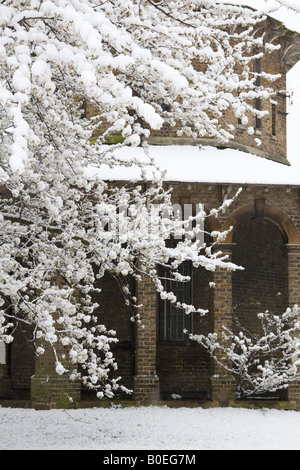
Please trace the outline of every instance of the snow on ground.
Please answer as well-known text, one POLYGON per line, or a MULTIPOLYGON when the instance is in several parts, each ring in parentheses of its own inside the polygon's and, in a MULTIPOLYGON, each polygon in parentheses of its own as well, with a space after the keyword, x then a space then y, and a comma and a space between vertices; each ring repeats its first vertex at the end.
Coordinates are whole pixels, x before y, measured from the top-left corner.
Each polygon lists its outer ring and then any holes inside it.
POLYGON ((300 413, 293 411, 236 409, 232 408, 172 408, 151 406, 137 408, 133 407, 119 408, 97 408, 77 410, 60 410, 40 411, 25 409, 0 408, 0 450, 116 450, 173 450, 177 452, 187 450, 300 450, 300 413))
MULTIPOLYGON (((300 413, 292 411, 265 410, 253 410, 226 408, 207 409, 193 408, 144 407, 138 408, 99 408, 79 410, 62 410, 40 411, 24 409, 0 408, 0 450, 66 450, 71 449, 94 450, 173 450, 178 453, 183 450, 300 450, 300 413)), ((294 106, 289 109, 289 143, 288 160, 292 163, 289 167, 233 150, 218 150, 211 148, 201 152, 196 147, 155 148, 155 157, 162 168, 168 169, 167 180, 252 183, 300 184, 300 161, 298 140, 300 107, 299 63, 288 73, 290 77, 288 87, 295 90, 294 106), (183 154, 185 165, 176 165, 177 161, 182 160, 183 154)), ((282 8, 276 17, 292 29, 300 32, 300 24, 299 15, 289 14, 282 8)), ((132 175, 131 170, 121 169, 122 173, 112 175, 108 172, 108 177, 119 179, 136 177, 137 173, 132 175)), ((262 0, 252 0, 247 3, 254 7, 262 7, 262 0)))

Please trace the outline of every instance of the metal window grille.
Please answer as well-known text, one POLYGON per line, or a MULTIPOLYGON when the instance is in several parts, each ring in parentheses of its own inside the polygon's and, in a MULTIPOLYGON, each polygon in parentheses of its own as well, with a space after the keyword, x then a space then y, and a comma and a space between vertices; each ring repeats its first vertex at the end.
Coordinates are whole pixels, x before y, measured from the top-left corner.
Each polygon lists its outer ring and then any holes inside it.
MULTIPOLYGON (((176 308, 176 304, 172 304, 169 300, 162 300, 159 296, 158 305, 158 338, 160 341, 183 342, 187 340, 188 336, 184 332, 185 329, 189 331, 191 326, 191 315, 187 315, 182 309, 176 308)), ((159 267, 159 273, 165 289, 168 292, 172 292, 176 295, 178 302, 183 302, 187 304, 191 304, 191 282, 180 282, 172 279, 172 273, 166 267, 159 267)), ((190 262, 185 262, 179 267, 179 271, 182 275, 191 277, 191 272, 192 268, 190 262)))

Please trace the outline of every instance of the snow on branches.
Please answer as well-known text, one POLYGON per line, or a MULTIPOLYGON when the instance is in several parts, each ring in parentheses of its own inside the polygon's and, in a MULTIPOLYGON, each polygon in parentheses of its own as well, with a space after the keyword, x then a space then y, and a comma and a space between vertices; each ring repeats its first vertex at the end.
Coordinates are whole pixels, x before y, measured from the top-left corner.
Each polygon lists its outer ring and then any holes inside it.
POLYGON ((223 332, 219 337, 215 332, 206 336, 200 335, 191 335, 190 337, 204 346, 219 365, 225 370, 235 376, 237 383, 237 398, 243 398, 268 395, 279 390, 287 388, 289 384, 299 379, 300 351, 300 310, 296 304, 292 309, 288 308, 285 312, 279 315, 275 315, 268 311, 257 314, 261 331, 256 333, 250 332, 243 329, 239 330, 240 325, 234 323, 233 332, 223 326, 223 332))
MULTIPOLYGON (((106 275, 140 278, 141 271, 151 277, 160 293, 162 288, 154 265, 173 263, 174 269, 185 260, 214 271, 217 265, 229 270, 236 268, 198 240, 206 214, 201 211, 192 219, 192 236, 184 238, 175 248, 167 247, 166 240, 184 230, 184 223, 170 217, 167 225, 162 215, 172 211, 170 195, 164 188, 162 176, 149 156, 144 141, 153 130, 159 130, 165 124, 179 128, 179 133, 192 137, 213 137, 225 142, 231 138, 231 129, 223 119, 223 112, 230 108, 246 125, 248 112, 254 112, 249 102, 253 102, 253 96, 267 97, 271 90, 257 89, 251 67, 254 45, 268 52, 275 48, 252 34, 255 24, 262 20, 251 9, 219 4, 211 0, 170 1, 142 0, 8 0, 0 3, 0 180, 1 186, 0 217, 0 339, 9 342, 18 323, 30 324, 38 355, 42 354, 46 343, 53 347, 59 374, 66 372, 55 346, 59 343, 69 347, 69 363, 75 365, 70 375, 76 379, 80 365, 83 382, 98 392, 99 396, 110 396, 118 386, 116 381, 109 382, 109 371, 117 367, 110 349, 111 342, 116 341, 115 332, 108 331, 95 314, 96 281, 106 275), (101 167, 105 164, 111 167, 136 165, 140 168, 142 184, 130 183, 113 187, 101 179, 101 167), (142 162, 133 155, 124 162, 113 151, 123 145, 145 147, 145 158, 142 162), (143 181, 146 168, 153 169, 156 178, 149 184, 143 181), (122 138, 119 143, 107 146, 107 137, 118 134, 122 138), (92 118, 84 113, 86 102, 96 110, 92 118), (151 221, 151 227, 161 227, 155 232, 147 230, 151 221), (96 130, 103 125, 105 130, 101 133, 96 130)), ((135 309, 137 304, 125 283, 122 290, 135 309)), ((216 243, 224 235, 215 233, 216 243)), ((181 306, 190 312, 192 306, 181 306)))
MULTIPOLYGON (((224 141, 231 137, 230 130, 222 119, 224 109, 232 108, 239 118, 246 118, 245 113, 253 108, 247 101, 247 93, 257 93, 249 65, 252 59, 254 46, 262 46, 262 37, 254 38, 251 34, 258 19, 252 10, 226 5, 216 5, 212 1, 164 2, 127 0, 102 2, 77 0, 29 1, 9 1, 0 5, 1 28, 0 50, 1 70, 1 126, 5 147, 6 160, 0 164, 3 171, 22 169, 25 163, 29 164, 32 154, 41 153, 48 143, 48 152, 63 151, 66 136, 75 136, 77 141, 86 140, 92 129, 90 122, 78 124, 80 102, 86 100, 98 109, 98 122, 104 119, 108 127, 101 140, 115 130, 124 136, 126 144, 138 145, 143 135, 148 135, 149 129, 160 129, 164 122, 174 127, 180 121, 180 132, 192 136, 215 137, 224 141), (75 96, 78 100, 77 108, 70 102, 75 96), (38 116, 38 120, 31 120, 31 115, 38 116), (237 73, 238 64, 242 69, 237 73)), ((91 161, 99 161, 99 147, 95 146, 94 151, 84 149, 91 161)), ((274 49, 272 45, 264 44, 265 50, 274 49)))

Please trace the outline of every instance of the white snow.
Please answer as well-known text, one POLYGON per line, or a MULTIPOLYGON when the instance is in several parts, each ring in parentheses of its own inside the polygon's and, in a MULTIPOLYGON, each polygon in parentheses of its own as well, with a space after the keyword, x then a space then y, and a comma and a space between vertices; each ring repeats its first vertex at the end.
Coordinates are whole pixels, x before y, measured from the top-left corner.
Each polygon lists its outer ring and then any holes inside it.
MULTIPOLYGON (((300 413, 293 411, 236 409, 232 408, 172 408, 149 406, 151 407, 97 408, 77 410, 56 410, 40 411, 25 409, 0 408, 0 450, 151 450, 173 450, 177 454, 184 450, 300 450, 300 413)), ((102 463, 99 455, 99 460, 98 465, 102 463)))
MULTIPOLYGON (((79 410, 61 410, 41 411, 0 407, 0 449, 6 450, 19 449, 116 449, 120 450, 139 449, 174 449, 175 453, 182 449, 208 450, 225 449, 249 449, 300 450, 300 413, 292 411, 234 409, 230 408, 205 409, 201 408, 134 407, 124 408, 99 408, 79 410)), ((295 106, 290 109, 289 124, 289 141, 288 160, 292 163, 290 167, 234 150, 218 150, 212 147, 200 152, 198 148, 189 146, 151 147, 151 152, 162 169, 167 169, 166 179, 170 181, 247 183, 290 184, 300 185, 300 157, 298 149, 300 88, 298 63, 289 74, 294 74, 295 106)), ((13 79, 19 104, 24 104, 31 89, 27 57, 23 50, 21 56, 8 58, 7 63, 14 70, 13 79)), ((146 118, 154 127, 159 128, 162 123, 154 111, 131 97, 129 89, 106 82, 114 88, 114 97, 122 96, 124 106, 132 100, 140 115, 146 118)), ((26 162, 27 149, 24 141, 29 132, 23 119, 15 122, 15 139, 18 145, 10 163, 18 170, 26 162)), ((131 45, 130 36, 117 34, 103 21, 102 34, 118 51, 126 50, 131 45)), ((98 35, 93 36, 87 24, 78 21, 75 25, 79 34, 84 35, 91 54, 100 43, 98 35)), ((104 179, 130 179, 139 177, 139 173, 133 169, 122 168, 100 173, 104 179)), ((51 44, 51 59, 60 60, 63 64, 74 59, 68 49, 58 50, 51 44)), ((279 18, 290 28, 300 32, 299 15, 292 14, 286 17, 282 8, 279 18)), ((177 76, 170 76, 164 66, 165 79, 174 83, 178 91, 187 85, 177 76)), ((55 13, 50 2, 36 2, 46 16, 55 13)), ((0 6, 0 26, 11 15, 10 7, 0 6)), ((81 64, 86 65, 85 57, 79 55, 74 58, 77 74, 82 72, 81 64)), ((139 148, 120 149, 126 160, 129 152, 142 152, 139 148)), ((253 6, 263 6, 261 0, 242 0, 253 6)), ((135 50, 133 56, 136 60, 147 52, 135 50)), ((84 78, 93 85, 93 69, 84 78)), ((39 63, 33 71, 38 78, 43 64, 39 63)), ((8 100, 7 89, 2 96, 3 106, 8 100)), ((13 118, 18 118, 17 108, 13 108, 13 118)), ((2 351, 0 362, 5 360, 2 351)), ((290 4, 296 5, 295 1, 289 0, 290 4)), ((114 100, 108 95, 109 103, 114 100)))
MULTIPOLYGON (((278 163, 239 150, 227 149, 222 150, 212 147, 205 147, 201 150, 196 146, 150 146, 150 154, 162 170, 167 170, 165 180, 174 182, 178 181, 185 182, 227 183, 248 184, 281 184, 300 185, 300 160, 291 166, 278 163)), ((139 177, 139 167, 120 167, 112 169, 101 167, 101 177, 105 180, 131 180, 139 177)), ((125 160, 134 152, 135 157, 144 160, 142 148, 123 148, 118 150, 118 155, 125 160)), ((150 170, 147 176, 151 179, 150 170)))
MULTIPOLYGON (((298 136, 299 132, 300 98, 300 63, 297 63, 288 74, 288 91, 294 91, 293 105, 288 108, 288 159, 290 166, 275 162, 244 152, 232 149, 220 150, 213 147, 208 147, 201 151, 196 146, 150 146, 150 154, 162 170, 166 170, 166 181, 221 183, 258 184, 300 185, 300 157, 298 136)), ((139 167, 122 167, 111 169, 107 167, 101 167, 101 178, 109 180, 125 180, 138 179, 140 175, 139 167)), ((300 32, 300 15, 289 11, 283 8, 271 15, 293 30, 300 32)), ((124 148, 117 151, 118 155, 127 160, 134 154, 141 161, 145 161, 142 148, 124 148)), ((230 3, 247 5, 258 9, 277 3, 276 1, 246 0, 234 0, 230 3)), ((153 176, 149 171, 147 175, 151 181, 153 176)))

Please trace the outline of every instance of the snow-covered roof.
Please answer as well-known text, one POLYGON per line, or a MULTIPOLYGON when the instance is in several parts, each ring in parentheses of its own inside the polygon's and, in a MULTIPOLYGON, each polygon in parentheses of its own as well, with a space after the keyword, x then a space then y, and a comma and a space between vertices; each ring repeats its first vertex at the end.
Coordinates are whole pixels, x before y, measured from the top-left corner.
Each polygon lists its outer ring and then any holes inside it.
MULTIPOLYGON (((161 170, 166 170, 165 180, 173 182, 225 183, 250 184, 300 185, 300 163, 295 162, 289 166, 237 150, 228 148, 223 150, 208 146, 201 149, 196 146, 178 146, 150 146, 150 156, 154 158, 161 170)), ((112 170, 107 167, 101 167, 100 177, 105 180, 126 181, 139 179, 140 171, 137 166, 125 168, 121 166, 112 170)), ((147 161, 142 148, 125 147, 118 150, 118 154, 125 162, 133 155, 141 161, 147 161)), ((153 177, 150 172, 147 175, 150 181, 153 177)))

